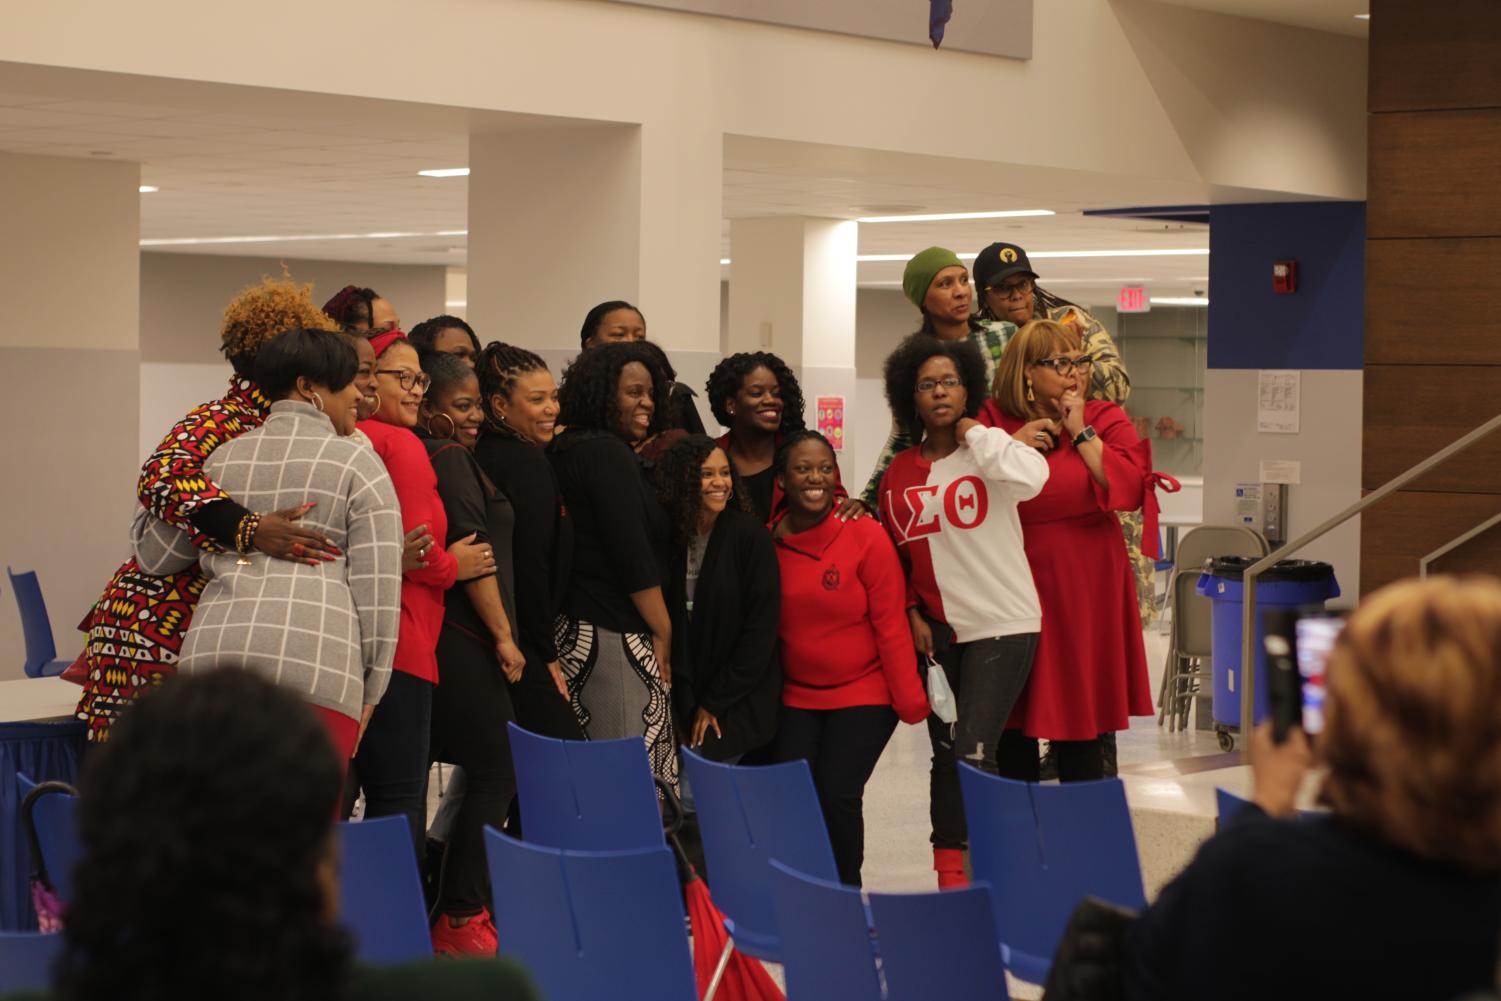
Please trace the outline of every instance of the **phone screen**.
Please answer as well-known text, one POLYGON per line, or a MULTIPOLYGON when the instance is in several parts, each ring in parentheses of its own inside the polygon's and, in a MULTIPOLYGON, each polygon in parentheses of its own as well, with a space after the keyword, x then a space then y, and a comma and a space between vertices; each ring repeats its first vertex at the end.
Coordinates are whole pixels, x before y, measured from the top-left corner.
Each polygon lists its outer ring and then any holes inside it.
POLYGON ((1336 639, 1346 622, 1342 617, 1300 617, 1295 624, 1295 649, 1301 689, 1301 727, 1306 734, 1313 735, 1322 732, 1324 722, 1325 688, 1325 668, 1336 639))

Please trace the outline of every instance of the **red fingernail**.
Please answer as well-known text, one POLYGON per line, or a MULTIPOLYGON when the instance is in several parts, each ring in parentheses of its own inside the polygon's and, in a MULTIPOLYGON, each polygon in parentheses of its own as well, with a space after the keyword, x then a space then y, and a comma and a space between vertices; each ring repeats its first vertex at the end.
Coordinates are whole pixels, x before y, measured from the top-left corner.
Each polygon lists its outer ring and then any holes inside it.
POLYGON ((338 547, 331 544, 327 544, 326 547, 328 551, 336 555, 342 555, 342 551, 338 547))

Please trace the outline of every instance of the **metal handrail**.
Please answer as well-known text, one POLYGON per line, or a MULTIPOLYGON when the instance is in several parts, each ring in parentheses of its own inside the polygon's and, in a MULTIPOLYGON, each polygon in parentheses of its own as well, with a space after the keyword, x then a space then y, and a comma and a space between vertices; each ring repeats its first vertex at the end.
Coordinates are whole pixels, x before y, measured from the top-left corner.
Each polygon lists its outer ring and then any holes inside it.
POLYGON ((1482 522, 1422 557, 1419 566, 1419 579, 1425 579, 1428 575, 1430 566, 1440 558, 1463 545, 1501 523, 1501 512, 1482 522))
MULTIPOLYGON (((1311 530, 1278 548, 1246 569, 1243 578, 1243 618, 1242 623, 1240 732, 1243 740, 1249 740, 1254 724, 1255 691, 1256 585, 1260 575, 1281 560, 1300 550, 1416 479, 1482 440, 1501 428, 1501 415, 1498 415, 1397 476, 1311 530)), ((1454 544, 1460 544, 1466 536, 1454 544)))

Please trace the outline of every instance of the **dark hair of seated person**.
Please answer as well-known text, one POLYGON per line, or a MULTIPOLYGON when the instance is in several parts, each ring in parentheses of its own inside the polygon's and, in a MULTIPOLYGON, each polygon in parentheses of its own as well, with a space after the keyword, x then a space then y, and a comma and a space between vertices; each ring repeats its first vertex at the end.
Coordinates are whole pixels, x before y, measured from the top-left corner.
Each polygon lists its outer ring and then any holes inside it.
POLYGON ((272 401, 284 399, 292 393, 299 377, 334 391, 342 389, 352 381, 359 367, 357 352, 346 336, 331 331, 300 328, 293 328, 277 334, 261 348, 254 362, 254 380, 272 401))
POLYGON ((66 921, 64 954, 58 967, 57 996, 72 1001, 117 997, 162 999, 211 998, 215 1001, 318 999, 341 997, 352 957, 349 936, 332 921, 333 816, 341 791, 341 770, 323 725, 296 696, 244 671, 227 669, 200 676, 171 679, 139 700, 87 760, 80 787, 78 822, 84 848, 66 921))
POLYGON ((65 1001, 210 999, 214 1001, 378 1001, 398 997, 433 997, 451 1001, 535 1001, 536 994, 514 964, 496 960, 417 964, 373 970, 354 967, 350 937, 337 923, 338 883, 334 815, 342 790, 340 765, 322 723, 299 697, 249 672, 227 668, 199 675, 174 677, 146 693, 112 729, 110 742, 92 748, 81 779, 78 819, 83 850, 51 997, 65 1001))

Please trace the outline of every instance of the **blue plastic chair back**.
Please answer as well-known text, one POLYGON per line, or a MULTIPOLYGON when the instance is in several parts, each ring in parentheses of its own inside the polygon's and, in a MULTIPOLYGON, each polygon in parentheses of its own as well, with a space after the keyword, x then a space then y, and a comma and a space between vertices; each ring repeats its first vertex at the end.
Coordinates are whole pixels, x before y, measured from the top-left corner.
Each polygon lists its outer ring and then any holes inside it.
POLYGON ((867 894, 887 989, 886 1001, 924 1001, 938 997, 948 1001, 1006 1001, 1008 995, 1002 957, 993 914, 992 894, 988 884, 976 883, 967 888, 915 894, 867 894))
POLYGON ((960 779, 971 845, 971 860, 975 879, 989 883, 1005 964, 1019 979, 1044 984, 1058 942, 1075 907, 1087 894, 1128 908, 1143 909, 1145 900, 1132 825, 1122 783, 1118 780, 1050 785, 1036 785, 999 778, 961 762, 960 779))
POLYGON ((563 850, 517 841, 487 826, 484 833, 500 954, 521 961, 546 998, 606 998, 621 1001, 697 1001, 697 992, 675 862, 666 846, 620 852, 588 852, 563 850))
MULTIPOLYGON (((30 812, 31 824, 36 836, 35 848, 39 853, 49 884, 64 903, 72 902, 74 871, 82 852, 77 819, 77 797, 65 789, 58 788, 41 793, 32 804, 30 812)), ((24 801, 38 785, 23 773, 17 773, 20 801, 24 801)))
POLYGON ((1243 807, 1249 805, 1249 801, 1222 788, 1216 787, 1217 826, 1222 826, 1243 807))
POLYGON ((25 643, 24 673, 30 677, 57 676, 68 666, 66 662, 59 661, 49 618, 36 573, 31 570, 18 574, 7 567, 7 572, 17 604, 25 643))
POLYGON ((523 838, 529 843, 568 850, 605 851, 665 847, 663 823, 644 741, 637 737, 596 741, 566 741, 535 734, 508 722, 521 813, 523 838))
POLYGON ((44 934, 33 932, 0 932, 0 995, 26 990, 41 990, 51 987, 52 967, 62 949, 63 936, 59 934, 44 934))
POLYGON ((425 902, 417 870, 410 828, 404 815, 338 824, 341 847, 341 920, 354 937, 357 957, 368 964, 387 965, 432 958, 433 952, 425 902))
POLYGON ((860 890, 832 881, 811 878, 774 860, 770 862, 773 899, 789 1001, 813 1001, 835 997, 846 1001, 882 1001, 883 995, 869 919, 860 890))
POLYGON ((781 946, 776 921, 769 865, 771 858, 800 873, 838 883, 837 868, 807 761, 759 767, 739 767, 712 762, 685 748, 680 752, 695 798, 708 871, 707 876, 715 903, 726 917, 726 926, 740 951, 759 958, 779 961, 781 946))

